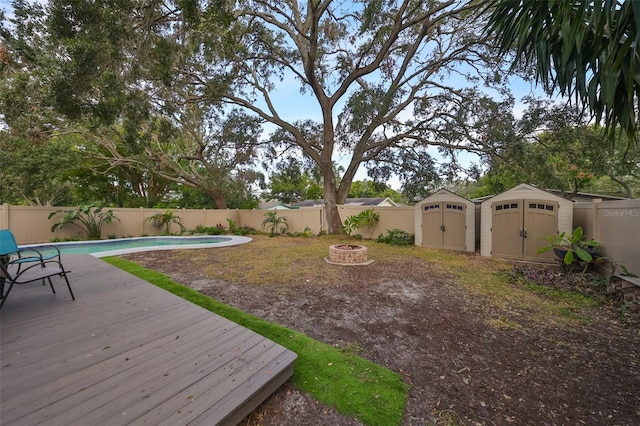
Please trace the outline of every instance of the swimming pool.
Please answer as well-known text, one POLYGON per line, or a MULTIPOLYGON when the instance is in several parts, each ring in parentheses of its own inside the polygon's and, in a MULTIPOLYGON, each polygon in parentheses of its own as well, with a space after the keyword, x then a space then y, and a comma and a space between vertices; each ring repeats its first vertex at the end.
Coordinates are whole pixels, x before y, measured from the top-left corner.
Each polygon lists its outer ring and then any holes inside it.
POLYGON ((56 246, 64 254, 89 254, 95 257, 115 256, 125 254, 145 251, 223 247, 241 244, 249 242, 251 238, 243 236, 162 236, 160 237, 142 237, 92 241, 72 242, 65 242, 46 244, 33 244, 21 246, 19 248, 36 248, 44 255, 54 252, 52 246, 56 246))

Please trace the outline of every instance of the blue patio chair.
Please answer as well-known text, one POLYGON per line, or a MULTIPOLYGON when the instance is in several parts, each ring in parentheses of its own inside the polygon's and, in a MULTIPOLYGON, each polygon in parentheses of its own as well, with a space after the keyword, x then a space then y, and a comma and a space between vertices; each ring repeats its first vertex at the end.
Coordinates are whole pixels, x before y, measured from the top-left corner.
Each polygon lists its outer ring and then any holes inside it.
POLYGON ((64 278, 73 301, 75 298, 70 285, 66 274, 70 272, 65 269, 61 262, 60 251, 56 246, 50 246, 54 253, 48 253, 43 255, 42 251, 35 248, 28 248, 20 249, 17 245, 16 241, 11 231, 4 229, 0 231, 0 309, 1 309, 15 284, 24 284, 36 281, 42 280, 44 286, 46 278, 54 294, 55 292, 51 279, 54 276, 60 276, 64 278), (8 288, 5 293, 5 286, 8 282, 8 288))

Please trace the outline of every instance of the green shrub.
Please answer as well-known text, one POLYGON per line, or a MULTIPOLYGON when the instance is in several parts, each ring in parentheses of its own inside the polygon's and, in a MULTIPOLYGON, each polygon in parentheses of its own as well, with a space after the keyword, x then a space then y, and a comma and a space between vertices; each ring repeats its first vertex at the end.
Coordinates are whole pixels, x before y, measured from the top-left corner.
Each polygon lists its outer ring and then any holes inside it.
POLYGON ((246 225, 236 229, 235 233, 238 235, 244 236, 249 235, 255 235, 259 232, 254 228, 246 225))
POLYGON ((291 232, 287 234, 288 236, 295 237, 309 237, 313 236, 313 234, 310 227, 308 226, 306 226, 303 232, 291 232))
POLYGON ((226 230, 222 224, 218 224, 214 227, 205 227, 201 225, 196 226, 192 233, 196 234, 213 235, 222 235, 226 234, 226 230))
POLYGON ((376 242, 399 246, 410 246, 415 244, 415 235, 411 234, 399 229, 392 229, 387 231, 387 236, 380 234, 376 242))
POLYGON ((368 209, 359 213, 359 214, 350 216, 346 218, 343 224, 343 229, 349 236, 353 236, 353 232, 357 229, 361 228, 365 228, 369 231, 370 239, 373 239, 373 232, 375 227, 378 223, 380 219, 380 214, 373 209, 368 209))
POLYGON ((72 210, 60 211, 54 211, 49 214, 48 219, 59 214, 62 214, 58 222, 53 224, 51 231, 54 232, 70 224, 74 225, 83 231, 89 240, 99 240, 101 237, 101 233, 103 225, 110 224, 115 220, 119 221, 111 209, 104 211, 102 207, 97 207, 93 205, 84 205, 72 210))
MULTIPOLYGON (((236 223, 233 219, 227 218, 226 220, 228 224, 229 233, 234 234, 236 233, 238 228, 236 223)), ((220 224, 219 226, 221 226, 220 224)))

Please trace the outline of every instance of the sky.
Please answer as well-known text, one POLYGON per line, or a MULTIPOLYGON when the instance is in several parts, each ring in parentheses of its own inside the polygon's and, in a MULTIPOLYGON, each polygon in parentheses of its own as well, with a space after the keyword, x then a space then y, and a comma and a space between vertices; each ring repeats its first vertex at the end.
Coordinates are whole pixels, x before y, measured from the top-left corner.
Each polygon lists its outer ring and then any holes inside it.
MULTIPOLYGON (((4 10, 6 12, 10 13, 12 9, 11 5, 9 0, 0 0, 0 10, 4 10)), ((43 2, 44 2, 44 0, 40 1, 43 2)))

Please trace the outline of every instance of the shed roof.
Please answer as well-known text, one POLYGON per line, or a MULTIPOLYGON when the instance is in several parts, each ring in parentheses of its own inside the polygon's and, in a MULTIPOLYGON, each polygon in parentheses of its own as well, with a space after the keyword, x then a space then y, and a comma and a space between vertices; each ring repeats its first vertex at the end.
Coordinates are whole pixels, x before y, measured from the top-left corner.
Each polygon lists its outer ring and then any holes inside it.
POLYGON ((416 203, 416 205, 424 202, 428 202, 431 198, 452 197, 455 198, 462 200, 466 202, 472 202, 472 201, 453 192, 444 188, 441 188, 426 198, 416 203))
POLYGON ((557 200, 562 203, 572 202, 572 200, 565 198, 548 191, 526 183, 522 183, 518 185, 499 194, 493 195, 495 196, 485 198, 482 202, 483 203, 494 198, 496 198, 500 200, 508 198, 512 194, 524 194, 528 197, 536 193, 539 196, 547 196, 557 200))
MULTIPOLYGON (((614 196, 603 194, 597 194, 585 192, 577 192, 574 194, 568 194, 561 190, 555 189, 541 189, 536 187, 535 185, 521 184, 522 185, 526 185, 571 201, 578 202, 588 202, 598 198, 606 201, 623 200, 628 198, 614 196)), ((471 199, 474 203, 481 203, 486 200, 494 197, 500 194, 493 194, 485 196, 471 199)), ((503 192, 504 193, 516 188, 515 187, 503 192)))

